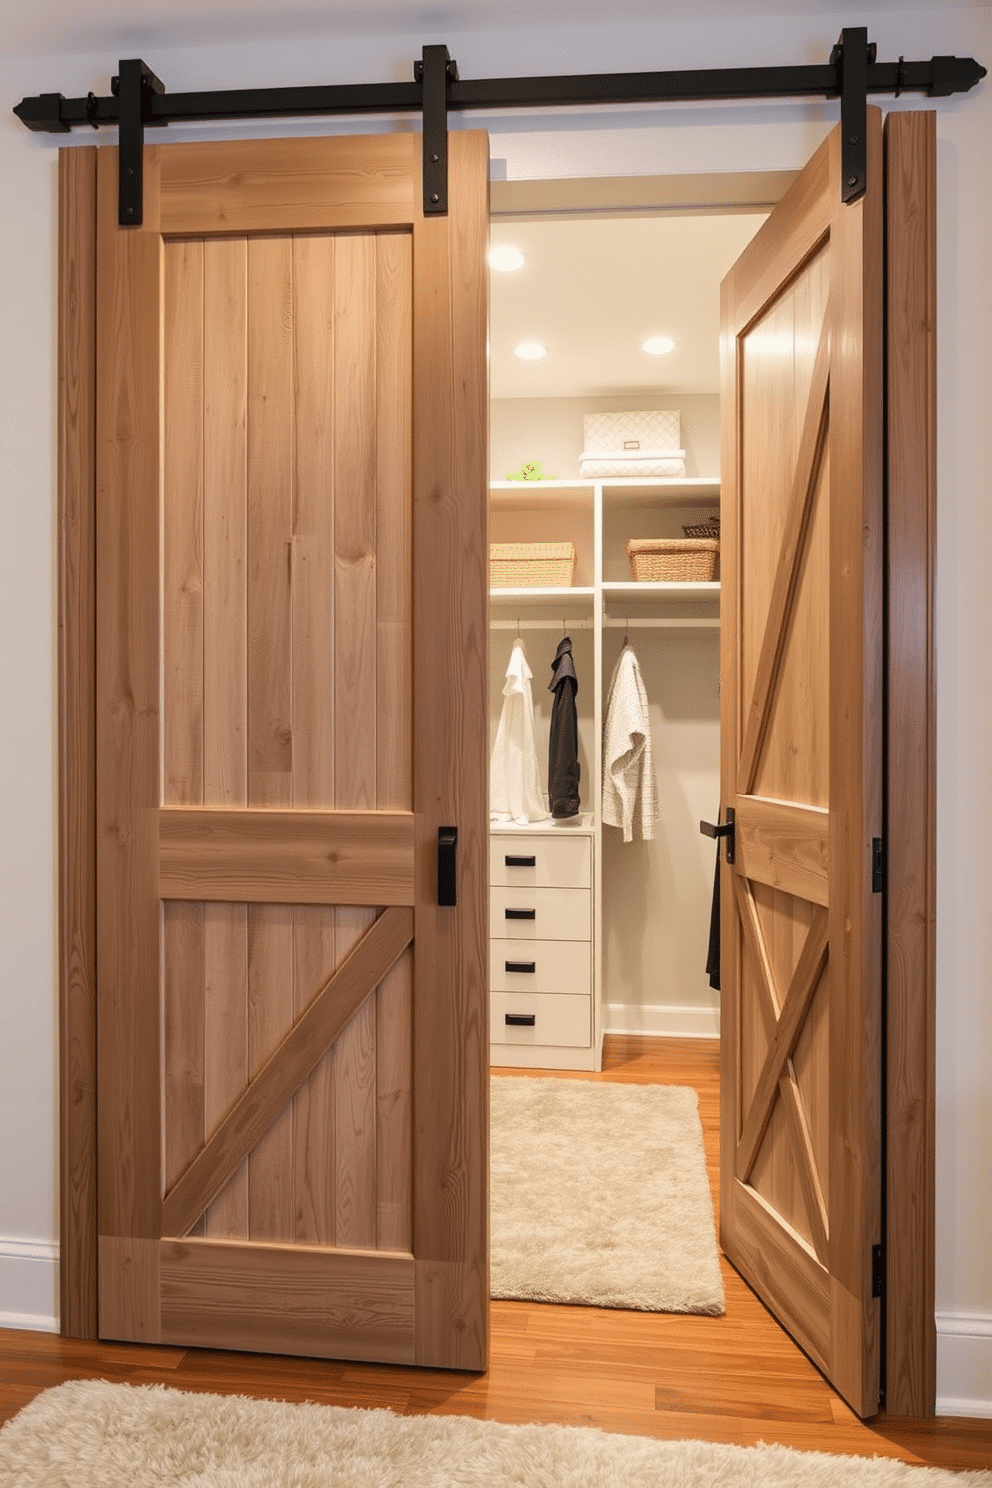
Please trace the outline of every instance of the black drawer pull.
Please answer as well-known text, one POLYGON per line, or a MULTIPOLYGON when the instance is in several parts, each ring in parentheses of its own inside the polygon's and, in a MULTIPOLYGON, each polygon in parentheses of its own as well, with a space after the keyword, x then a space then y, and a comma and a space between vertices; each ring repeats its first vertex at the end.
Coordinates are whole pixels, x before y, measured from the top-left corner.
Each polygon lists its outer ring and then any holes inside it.
POLYGON ((536 920, 536 909, 505 908, 505 919, 509 920, 526 921, 532 921, 536 920))
POLYGON ((512 1026, 531 1027, 535 1026, 536 1020, 536 1015, 532 1014, 519 1014, 507 1013, 505 1016, 505 1025, 512 1026))
POLYGON ((507 960, 505 963, 505 971, 510 972, 533 974, 536 972, 536 962, 511 961, 507 960))
POLYGON ((505 866, 510 867, 536 867, 536 855, 525 856, 513 855, 505 855, 505 866))

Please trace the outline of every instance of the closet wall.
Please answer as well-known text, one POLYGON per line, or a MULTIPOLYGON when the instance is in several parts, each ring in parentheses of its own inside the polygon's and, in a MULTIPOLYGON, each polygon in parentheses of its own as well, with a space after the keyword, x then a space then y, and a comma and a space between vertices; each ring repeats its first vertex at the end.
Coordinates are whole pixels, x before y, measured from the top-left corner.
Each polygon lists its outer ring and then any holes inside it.
MULTIPOLYGON (((602 905, 598 951, 604 1031, 716 1037, 719 1031, 719 993, 710 987, 705 971, 713 879, 714 843, 698 834, 699 819, 715 819, 719 801, 719 628, 647 623, 658 618, 657 603, 611 600, 603 635, 601 684, 604 702, 629 617, 628 637, 639 661, 649 701, 652 744, 661 813, 653 840, 624 843, 620 830, 605 825, 601 831, 602 905)), ((492 540, 547 540, 573 534, 577 549, 576 587, 592 583, 593 540, 586 509, 572 507, 563 483, 577 477, 583 413, 636 408, 676 408, 680 411, 687 478, 719 476, 719 395, 681 396, 652 392, 611 398, 498 399, 491 402, 491 477, 501 482, 525 460, 538 459, 563 481, 562 506, 569 514, 527 516, 525 534, 516 515, 494 505, 490 515, 492 540)), ((561 618, 521 603, 519 617, 503 604, 493 608, 491 643, 491 741, 495 738, 502 701, 503 681, 518 618, 532 671, 538 745, 545 785, 552 694, 548 690, 551 663, 565 620, 572 638, 577 672, 583 812, 599 803, 590 763, 596 754, 593 722, 594 662, 589 603, 563 602, 561 618)), ((603 513, 603 580, 620 582, 632 579, 623 546, 627 537, 661 535, 657 507, 612 501, 603 513)), ((702 510, 691 505, 664 511, 663 534, 680 534, 682 523, 701 520, 702 510)), ((667 618, 692 614, 684 605, 667 618)), ((712 603, 704 609, 711 621, 717 613, 712 603)))

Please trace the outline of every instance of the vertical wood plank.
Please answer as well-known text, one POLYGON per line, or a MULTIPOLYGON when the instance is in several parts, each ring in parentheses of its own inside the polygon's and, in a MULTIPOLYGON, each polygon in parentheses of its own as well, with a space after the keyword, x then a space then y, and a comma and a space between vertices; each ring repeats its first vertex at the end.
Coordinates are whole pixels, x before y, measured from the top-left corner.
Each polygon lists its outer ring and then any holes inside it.
MULTIPOLYGON (((203 666, 204 706, 203 730, 204 804, 235 807, 247 805, 247 577, 248 555, 247 510, 247 242, 243 239, 216 239, 203 243, 205 312, 203 352, 204 418, 203 480, 204 484, 204 520, 203 543, 205 644, 203 666)), ((264 472, 257 472, 256 481, 264 481, 264 472)))
POLYGON ((449 163, 450 217, 414 224, 414 382, 417 417, 414 448, 414 795, 418 826, 415 930, 417 993, 414 1011, 415 1215, 417 1270, 417 1362, 483 1370, 488 1356, 488 1250, 486 1186, 488 1179, 488 808, 486 793, 488 741, 487 510, 487 391, 485 379, 487 320, 488 151, 484 134, 469 132, 451 135, 449 163), (458 907, 436 907, 437 827, 451 823, 459 827, 458 907))
MULTIPOLYGON (((203 379, 204 285, 202 241, 184 240, 163 245, 162 726, 162 799, 165 804, 198 805, 203 801, 204 616, 203 531, 203 379)), ((163 1078, 163 1131, 166 1186, 175 1181, 204 1141, 203 1070, 204 915, 201 903, 165 903, 162 916, 163 1078)))
MULTIPOLYGON (((248 1017, 247 908, 244 904, 204 904, 204 1107, 204 1134, 209 1137, 248 1082, 248 1017)), ((213 1238, 240 1239, 248 1237, 248 1165, 246 1161, 207 1212, 204 1234, 213 1238)))
POLYGON ((162 730, 163 804, 192 805, 203 802, 204 586, 203 563, 203 359, 204 311, 203 244, 195 240, 164 244, 163 305, 163 472, 162 675, 163 707, 162 730))
MULTIPOLYGON (((292 514, 294 438, 292 246, 288 237, 258 237, 248 243, 248 800, 252 806, 292 805, 292 514)), ((281 908, 254 904, 248 911, 249 961, 249 1064, 253 1074, 294 1020, 294 990, 292 913, 281 908)), ((293 1122, 288 1110, 275 1124, 249 1160, 250 1233, 254 1239, 288 1239, 292 1235, 293 1122)))
MULTIPOLYGON (((832 343, 830 428, 830 621, 831 691, 829 855, 831 984, 836 990, 830 1021, 830 1115, 833 1137, 830 1185, 833 1364, 830 1376, 861 1415, 877 1410, 880 1375, 880 1307, 871 1294, 871 1245, 881 1240, 881 978, 882 972, 881 897, 871 892, 871 838, 882 830, 883 448, 883 277, 881 121, 878 109, 868 109, 868 180, 878 184, 851 208, 835 199, 831 287, 832 343), (836 1222, 840 1216, 857 1216, 857 1223, 836 1222)), ((839 181, 839 134, 831 135, 834 179, 839 181)))
MULTIPOLYGON (((335 803, 335 674, 333 656, 335 626, 334 543, 335 440, 337 433, 334 399, 335 237, 322 235, 297 235, 293 241, 294 344, 295 386, 292 599, 292 655, 293 802, 296 807, 332 807, 335 803)), ((302 1243, 333 1243, 336 1206, 334 1189, 333 1054, 329 1052, 294 1100, 295 1236, 302 1243)), ((294 1005, 298 1018, 337 963, 335 911, 328 907, 297 907, 294 918, 294 1005)))
MULTIPOLYGON (((204 803, 237 807, 248 805, 247 550, 247 241, 241 237, 204 242, 204 556, 204 703, 203 707, 204 803)), ((204 1125, 208 1135, 248 1082, 247 910, 243 904, 208 904, 204 911, 204 1125)), ((248 1238, 248 1183, 247 1162, 207 1213, 206 1234, 218 1238, 248 1238)))
POLYGON ((167 903, 163 907, 163 957, 162 988, 164 1008, 163 1028, 164 1168, 166 1188, 172 1187, 204 1142, 204 997, 205 975, 204 950, 204 905, 195 902, 167 903))
POLYGON ((887 1201, 886 1411, 894 1416, 933 1417, 936 1403, 936 1334, 934 1314, 935 1145, 936 849, 934 588, 936 553, 936 114, 930 111, 888 115, 886 122, 887 239, 888 561, 888 652, 887 697, 889 754, 887 817, 887 1201))
MULTIPOLYGON (((413 800, 412 597, 412 236, 382 233, 377 239, 376 290, 378 352, 376 365, 377 451, 377 680, 376 797, 379 808, 411 809, 413 800)), ((378 990, 376 1010, 377 1242, 382 1249, 412 1249, 412 953, 407 953, 378 990)))
POLYGON ((377 477, 376 500, 377 631, 376 638, 377 722, 376 753, 377 805, 382 809, 412 809, 412 468, 412 236, 383 233, 376 239, 376 433, 377 477))
MULTIPOLYGON (((159 985, 159 907, 157 895, 157 811, 159 803, 159 529, 160 413, 159 406, 161 243, 152 228, 123 233, 116 226, 117 151, 98 151, 99 196, 97 306, 99 380, 97 402, 97 832, 98 1000, 101 1035, 98 1056, 99 1120, 99 1223, 101 1235, 151 1239, 159 1234, 161 1195, 159 985)), ((149 220, 156 219, 154 168, 145 179, 149 220)))
MULTIPOLYGON (((374 235, 343 236, 336 242, 334 288, 334 585, 336 613, 348 620, 334 629, 334 685, 336 698, 348 700, 348 706, 336 708, 334 718, 334 796, 339 810, 377 806, 376 755, 377 724, 376 661, 377 554, 376 277, 376 241, 374 235)), ((335 1238, 338 1244, 374 1247, 376 1228, 375 1173, 375 1002, 372 998, 337 1039, 332 1061, 336 1213, 335 1238)), ((345 956, 374 918, 374 910, 340 908, 336 913, 338 958, 345 956)))
MULTIPOLYGON (((293 1101, 294 1143, 294 1238, 300 1244, 327 1245, 334 1244, 336 1204, 334 1184, 333 1050, 328 1052, 293 1101)), ((294 968, 298 1018, 337 964, 335 911, 325 906, 297 906, 294 911, 294 968)))
MULTIPOLYGON (((288 906, 251 905, 247 907, 248 931, 248 1022, 249 1078, 253 1078, 293 1022, 293 909, 288 906)), ((278 1117, 249 1158, 249 1232, 252 1240, 273 1241, 292 1239, 294 1224, 294 1131, 291 1108, 278 1117)))
POLYGON ((248 251, 248 740, 249 804, 263 806, 292 805, 291 650, 291 548, 294 445, 292 436, 294 404, 292 266, 291 239, 262 237, 249 240, 248 251))
POLYGON ((412 1019, 414 952, 408 951, 376 991, 376 1044, 377 1064, 375 1077, 377 1137, 376 1245, 379 1249, 409 1251, 413 1248, 412 1219, 413 1183, 412 1154, 412 1019))
POLYGON ((95 591, 96 149, 88 147, 59 151, 58 499, 59 843, 60 1250, 60 1329, 64 1336, 89 1340, 97 1337, 96 1164, 96 799, 94 732, 95 591))

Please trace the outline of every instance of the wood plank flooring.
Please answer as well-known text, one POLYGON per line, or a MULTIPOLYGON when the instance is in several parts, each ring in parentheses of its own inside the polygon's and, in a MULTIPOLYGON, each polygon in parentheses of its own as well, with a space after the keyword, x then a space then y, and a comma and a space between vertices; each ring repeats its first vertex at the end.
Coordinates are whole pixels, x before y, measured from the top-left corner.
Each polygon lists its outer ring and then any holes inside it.
MULTIPOLYGON (((862 1424, 785 1334, 728 1264, 723 1262, 728 1311, 722 1319, 494 1301, 490 1369, 486 1375, 133 1345, 90 1344, 37 1333, 0 1330, 0 1421, 7 1419, 42 1390, 69 1379, 96 1377, 131 1383, 159 1382, 182 1389, 367 1407, 385 1407, 404 1414, 455 1414, 511 1422, 556 1422, 661 1438, 689 1438, 745 1444, 771 1441, 799 1449, 893 1457, 909 1462, 959 1469, 992 1467, 992 1421, 942 1418, 928 1423, 878 1417, 862 1424)), ((574 1074, 570 1078, 689 1084, 698 1090, 714 1196, 718 1183, 719 1050, 715 1041, 609 1038, 602 1076, 574 1074)))

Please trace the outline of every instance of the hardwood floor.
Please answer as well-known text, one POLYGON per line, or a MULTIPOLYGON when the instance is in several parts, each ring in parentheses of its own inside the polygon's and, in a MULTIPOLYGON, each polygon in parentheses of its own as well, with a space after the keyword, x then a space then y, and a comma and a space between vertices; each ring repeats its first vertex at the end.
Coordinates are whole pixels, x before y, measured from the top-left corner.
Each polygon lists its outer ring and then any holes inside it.
MULTIPOLYGON (((37 1333, 0 1331, 0 1421, 8 1418, 42 1390, 68 1379, 98 1377, 135 1384, 157 1382, 183 1389, 389 1409, 406 1414, 459 1414, 514 1423, 531 1421, 589 1425, 621 1433, 739 1443, 774 1442, 800 1449, 894 1457, 904 1461, 960 1469, 992 1466, 992 1421, 945 1418, 925 1423, 878 1417, 866 1424, 859 1421, 724 1261, 727 1312, 723 1319, 504 1302, 493 1302, 491 1364, 486 1376, 163 1347, 85 1343, 37 1333)), ((575 1075, 568 1078, 692 1084, 699 1093, 711 1182, 718 1192, 719 1046, 709 1041, 610 1038, 602 1076, 575 1075)))

